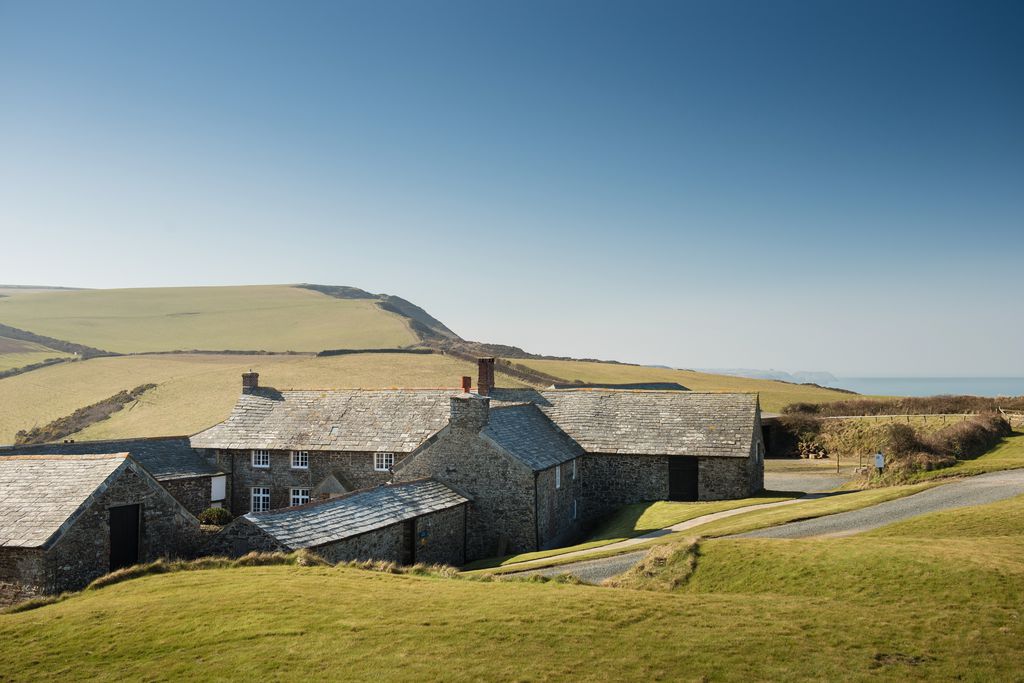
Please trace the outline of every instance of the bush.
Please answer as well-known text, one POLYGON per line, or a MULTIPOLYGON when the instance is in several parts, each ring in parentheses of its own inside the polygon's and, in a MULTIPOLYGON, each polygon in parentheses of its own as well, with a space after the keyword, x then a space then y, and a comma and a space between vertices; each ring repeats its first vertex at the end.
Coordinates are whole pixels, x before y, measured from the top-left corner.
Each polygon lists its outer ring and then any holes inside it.
POLYGON ((1001 408, 1008 410, 1024 410, 1024 396, 992 398, 969 396, 940 395, 927 397, 910 397, 894 399, 854 399, 823 403, 796 403, 788 405, 781 410, 785 414, 814 414, 826 417, 849 416, 924 414, 959 414, 995 411, 1001 408))
POLYGON ((1010 424, 1000 415, 995 413, 987 413, 964 422, 954 424, 930 435, 924 440, 929 450, 935 453, 952 456, 959 460, 976 458, 994 447, 1004 437, 1009 435, 1012 431, 1010 424))
POLYGON ((930 450, 921 441, 916 430, 908 424, 896 423, 885 425, 886 435, 886 444, 891 455, 898 457, 930 450))
POLYGON ((214 507, 210 507, 203 511, 198 518, 201 524, 222 526, 227 524, 232 521, 232 516, 229 511, 224 508, 214 507))

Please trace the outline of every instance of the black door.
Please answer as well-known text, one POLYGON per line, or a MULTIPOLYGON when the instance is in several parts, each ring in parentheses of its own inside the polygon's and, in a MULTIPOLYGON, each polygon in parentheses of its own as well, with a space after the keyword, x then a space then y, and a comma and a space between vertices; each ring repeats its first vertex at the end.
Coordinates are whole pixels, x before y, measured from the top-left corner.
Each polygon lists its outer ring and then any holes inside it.
POLYGON ((110 521, 110 571, 137 564, 139 559, 140 506, 136 504, 109 508, 110 521))
POLYGON ((676 501, 696 501, 698 497, 698 459, 691 457, 669 457, 669 500, 676 501))
POLYGON ((414 519, 406 521, 403 525, 402 546, 402 551, 401 564, 406 565, 410 565, 415 564, 416 523, 414 519))

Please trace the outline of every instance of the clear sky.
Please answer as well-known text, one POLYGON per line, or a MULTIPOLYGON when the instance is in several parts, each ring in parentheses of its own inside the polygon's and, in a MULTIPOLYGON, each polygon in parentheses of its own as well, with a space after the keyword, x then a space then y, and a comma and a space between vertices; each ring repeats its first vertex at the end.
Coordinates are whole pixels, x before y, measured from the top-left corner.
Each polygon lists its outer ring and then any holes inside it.
POLYGON ((109 287, 306 282, 350 285, 403 296, 423 306, 466 338, 514 344, 539 352, 681 366, 822 369, 846 375, 1024 375, 1024 2, 930 1, 472 2, 0 2, 0 283, 109 287))

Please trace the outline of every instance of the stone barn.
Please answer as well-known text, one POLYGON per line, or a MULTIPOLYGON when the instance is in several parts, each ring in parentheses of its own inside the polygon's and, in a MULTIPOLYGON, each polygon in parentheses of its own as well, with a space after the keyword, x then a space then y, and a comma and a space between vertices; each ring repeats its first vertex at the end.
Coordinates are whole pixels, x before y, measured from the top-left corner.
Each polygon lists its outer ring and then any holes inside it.
POLYGON ((399 484, 385 485, 299 506, 259 513, 250 513, 231 522, 206 547, 207 554, 237 557, 253 551, 286 552, 309 549, 330 563, 360 560, 383 560, 405 565, 417 563, 459 565, 465 563, 466 515, 467 497, 436 480, 420 480, 399 484))
POLYGON ((40 594, 52 594, 83 588, 94 579, 113 570, 162 557, 189 556, 195 551, 199 540, 199 522, 127 453, 104 455, 29 455, 0 457, 0 602, 12 603, 40 594))

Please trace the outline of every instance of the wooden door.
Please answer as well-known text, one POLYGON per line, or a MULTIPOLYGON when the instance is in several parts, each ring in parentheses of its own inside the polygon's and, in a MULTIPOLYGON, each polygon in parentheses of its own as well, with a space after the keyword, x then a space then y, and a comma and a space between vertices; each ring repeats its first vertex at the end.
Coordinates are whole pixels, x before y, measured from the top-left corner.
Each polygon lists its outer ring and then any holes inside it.
POLYGON ((680 457, 669 457, 669 500, 676 501, 698 501, 698 459, 693 457, 680 457))
POLYGON ((406 521, 403 525, 401 565, 410 565, 415 564, 416 528, 416 521, 414 519, 406 521))
POLYGON ((136 504, 109 508, 110 548, 110 570, 112 571, 137 564, 139 559, 140 505, 136 504))

